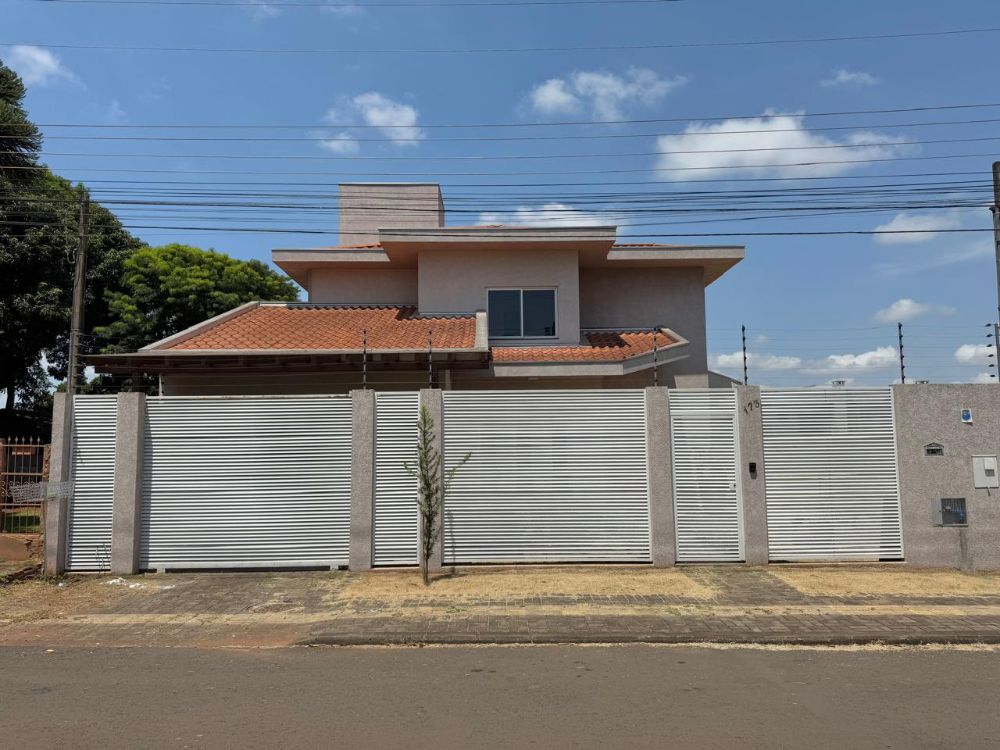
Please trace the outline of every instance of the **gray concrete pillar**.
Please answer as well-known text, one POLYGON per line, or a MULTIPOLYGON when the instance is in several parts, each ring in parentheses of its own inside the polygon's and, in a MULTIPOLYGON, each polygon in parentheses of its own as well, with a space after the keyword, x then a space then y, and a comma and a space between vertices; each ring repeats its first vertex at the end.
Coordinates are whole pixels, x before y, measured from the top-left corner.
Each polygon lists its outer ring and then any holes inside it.
POLYGON ((138 572, 139 560, 139 540, 141 520, 142 475, 144 436, 147 422, 146 407, 146 394, 139 392, 124 392, 117 395, 116 412, 116 435, 112 527, 111 572, 118 575, 128 575, 138 572))
MULTIPOLYGON (((434 436, 433 449, 442 454, 442 472, 444 468, 443 453, 443 437, 444 423, 443 392, 439 389, 421 389, 419 395, 421 409, 427 409, 434 426, 434 436)), ((443 529, 447 521, 446 517, 442 517, 439 523, 433 550, 428 561, 428 569, 433 572, 443 570, 443 529)), ((447 512, 444 507, 443 516, 447 512)))
POLYGON ((673 493, 672 457, 668 389, 661 387, 646 387, 647 452, 650 510, 652 558, 653 565, 657 567, 668 567, 676 564, 676 542, 673 493))
POLYGON ((371 570, 373 557, 375 466, 375 392, 371 390, 355 390, 351 392, 352 406, 352 466, 349 567, 351 571, 371 570))
POLYGON ((765 470, 763 451, 763 435, 760 393, 760 388, 756 386, 737 386, 737 402, 739 478, 743 512, 745 561, 750 565, 764 565, 769 561, 765 485, 765 470))
MULTIPOLYGON (((70 481, 72 453, 73 420, 72 415, 72 399, 67 393, 55 393, 53 399, 53 413, 49 473, 49 482, 57 483, 70 481)), ((66 570, 69 501, 63 498, 48 501, 45 510, 44 568, 47 575, 58 575, 66 570)))

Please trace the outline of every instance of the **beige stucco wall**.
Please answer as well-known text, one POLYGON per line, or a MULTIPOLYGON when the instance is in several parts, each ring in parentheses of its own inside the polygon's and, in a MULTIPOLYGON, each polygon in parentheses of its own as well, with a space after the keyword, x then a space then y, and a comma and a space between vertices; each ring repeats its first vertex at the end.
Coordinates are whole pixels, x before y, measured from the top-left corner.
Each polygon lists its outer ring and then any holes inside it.
POLYGON ((420 313, 465 313, 487 309, 487 289, 501 287, 554 287, 557 291, 557 339, 521 339, 517 343, 578 343, 580 338, 580 303, 578 259, 576 250, 556 250, 536 251, 530 250, 464 248, 452 250, 422 251, 418 260, 418 281, 420 313))
POLYGON ((675 371, 681 373, 707 373, 705 294, 702 268, 582 268, 579 273, 580 323, 582 328, 619 328, 665 326, 672 329, 690 341, 687 360, 675 364, 675 371))
POLYGON ((417 269, 402 269, 356 268, 328 269, 324 268, 311 270, 309 281, 309 301, 318 303, 361 304, 417 305, 417 269))
POLYGON ((971 385, 918 385, 893 386, 905 558, 908 563, 919 566, 968 567, 978 569, 1000 569, 1000 490, 974 488, 972 458, 976 455, 996 455, 1000 450, 1000 386, 993 384, 971 385), (968 528, 936 526, 934 512, 942 498, 966 498, 968 528), (930 443, 939 443, 944 446, 944 456, 926 456, 923 447, 930 443), (963 408, 972 408, 974 422, 969 424, 962 423, 960 415, 963 408))
POLYGON ((445 212, 440 187, 435 184, 397 183, 356 183, 339 185, 339 221, 340 245, 357 245, 379 242, 379 228, 436 228, 444 226, 445 212))

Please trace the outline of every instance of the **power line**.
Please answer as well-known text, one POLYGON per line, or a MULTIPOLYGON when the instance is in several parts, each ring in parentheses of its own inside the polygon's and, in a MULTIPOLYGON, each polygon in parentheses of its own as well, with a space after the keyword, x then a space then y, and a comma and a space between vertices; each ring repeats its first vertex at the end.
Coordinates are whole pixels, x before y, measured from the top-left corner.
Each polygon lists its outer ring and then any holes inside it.
MULTIPOLYGON (((809 133, 854 130, 875 127, 883 129, 995 123, 1000 122, 1000 118, 985 119, 866 125, 833 126, 810 128, 774 128, 700 131, 695 133, 681 132, 578 134, 511 136, 480 136, 423 138, 413 137, 372 138, 351 136, 325 135, 298 137, 264 136, 240 136, 100 135, 66 136, 45 134, 45 140, 85 141, 160 142, 226 142, 335 143, 385 143, 388 139, 395 143, 493 142, 538 141, 609 140, 660 138, 714 137, 741 134, 765 134, 795 132, 809 133)), ((315 126, 309 126, 313 129, 338 126, 315 126)), ((0 123, 0 133, 7 126, 0 123)), ((38 126, 43 127, 65 127, 61 126, 38 126)), ((254 126, 232 126, 237 127, 258 127, 254 126)))
POLYGON ((916 38, 930 38, 1000 33, 1000 27, 987 27, 930 31, 799 38, 784 38, 759 40, 683 42, 628 45, 609 45, 545 47, 441 48, 302 48, 296 49, 236 47, 188 47, 81 44, 61 44, 18 41, 0 42, 0 46, 26 45, 51 49, 65 49, 87 51, 206 53, 247 54, 299 54, 322 55, 332 54, 369 55, 410 54, 506 54, 580 52, 593 52, 742 47, 828 43, 916 38))
MULTIPOLYGON (((280 8, 294 7, 329 9, 407 8, 437 7, 456 8, 482 7, 533 6, 623 5, 662 5, 679 2, 682 0, 506 0, 458 1, 446 2, 431 0, 415 0, 411 2, 390 2, 365 0, 365 2, 305 2, 294 0, 281 0, 277 2, 269 1, 268 6, 280 8)), ((38 3, 127 5, 152 5, 187 7, 256 7, 261 3, 249 0, 33 0, 38 3)))
MULTIPOLYGON (((783 183, 787 182, 806 183, 897 178, 980 176, 981 171, 947 171, 941 172, 894 173, 877 175, 841 175, 786 177, 736 177, 685 179, 683 185, 726 183, 783 183)), ((203 186, 216 185, 261 186, 338 187, 339 182, 288 182, 233 180, 200 180, 196 181, 92 178, 87 181, 92 184, 149 185, 186 185, 203 186)), ((495 189, 500 188, 538 188, 636 186, 656 187, 659 183, 647 181, 602 181, 598 185, 591 181, 584 182, 476 183, 460 183, 434 182, 444 189, 469 188, 495 189)), ((325 173, 304 172, 291 174, 306 176, 320 176, 325 173)), ((525 194, 527 196, 540 196, 551 197, 550 192, 525 194)), ((69 167, 62 171, 77 172, 87 168, 69 167)), ((241 174, 276 174, 265 172, 246 172, 241 174)), ((192 173, 182 169, 181 173, 192 173)), ((114 172, 119 170, 100 170, 114 172)))
MULTIPOLYGON (((980 137, 947 139, 880 141, 834 144, 716 149, 664 150, 633 152, 549 154, 429 155, 342 155, 264 154, 217 154, 103 153, 42 151, 41 156, 113 158, 167 158, 297 160, 344 161, 491 161, 646 157, 709 154, 765 153, 789 151, 822 151, 836 149, 847 149, 851 150, 904 148, 910 146, 989 142, 1000 141, 1000 136, 984 136, 980 137)), ((19 152, 0 151, 0 155, 8 155, 19 152)), ((772 166, 766 164, 749 166, 772 166)))
MULTIPOLYGON (((697 238, 807 236, 850 236, 977 233, 992 232, 992 229, 969 228, 932 228, 928 229, 896 230, 848 230, 720 232, 684 233, 646 233, 635 235, 618 235, 617 240, 621 245, 623 240, 640 240, 654 238, 697 238)), ((126 229, 151 229, 179 231, 286 234, 340 235, 360 234, 367 235, 367 232, 346 232, 308 228, 189 226, 123 224, 126 229)), ((443 232, 428 228, 422 235, 429 237, 466 238, 482 238, 483 233, 470 231, 466 233, 453 231, 443 232)), ((0 224, 7 226, 51 226, 59 222, 2 221, 0 224)), ((561 240, 572 240, 571 236, 562 235, 561 240)), ((579 240, 588 240, 593 238, 581 236, 579 240)), ((562 227, 570 230, 575 227, 562 227)))
MULTIPOLYGON (((156 174, 207 174, 304 175, 336 175, 340 177, 359 177, 374 178, 397 177, 420 177, 424 178, 441 176, 456 177, 464 176, 475 177, 510 177, 566 175, 587 175, 667 173, 700 171, 727 172, 734 170, 782 170, 791 168, 818 167, 829 165, 886 163, 890 162, 977 158, 994 158, 992 153, 974 153, 970 154, 957 154, 874 158, 846 160, 818 160, 802 162, 702 166, 696 167, 654 167, 623 169, 552 170, 490 172, 443 172, 439 170, 408 172, 349 172, 345 171, 327 172, 313 171, 305 172, 242 170, 153 169, 86 167, 89 172, 156 174)), ((48 171, 46 166, 10 167, 8 169, 48 171)), ((178 155, 147 155, 141 158, 184 158, 178 155)), ((77 154, 82 157, 101 158, 98 154, 77 154)), ((191 154, 189 158, 208 158, 191 154)))
MULTIPOLYGON (((423 129, 509 128, 561 127, 566 126, 622 125, 668 123, 685 123, 767 118, 785 115, 808 118, 885 114, 900 114, 920 112, 996 108, 1000 106, 1000 102, 986 102, 943 105, 833 111, 779 113, 771 115, 761 113, 661 118, 599 120, 570 120, 546 122, 496 123, 436 123, 412 125, 378 125, 343 123, 312 123, 304 125, 284 124, 204 124, 182 123, 167 124, 59 123, 38 124, 39 127, 120 129, 160 129, 164 128, 203 129, 227 128, 232 129, 297 129, 322 127, 383 130, 388 129, 411 129, 415 127, 423 129)), ((11 123, 10 127, 26 127, 11 123)))

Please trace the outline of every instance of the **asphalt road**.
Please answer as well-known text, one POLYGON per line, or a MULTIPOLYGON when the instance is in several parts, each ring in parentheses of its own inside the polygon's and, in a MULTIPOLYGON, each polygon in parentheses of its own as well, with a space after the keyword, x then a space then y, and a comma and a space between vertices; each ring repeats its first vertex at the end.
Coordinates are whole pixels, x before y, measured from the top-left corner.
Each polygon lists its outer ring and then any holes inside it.
POLYGON ((1000 652, 938 651, 722 650, 641 646, 587 646, 242 650, 108 649, 46 652, 41 649, 0 648, 0 745, 6 748, 436 748, 741 748, 837 748, 950 748, 997 748, 1000 742, 1000 652))

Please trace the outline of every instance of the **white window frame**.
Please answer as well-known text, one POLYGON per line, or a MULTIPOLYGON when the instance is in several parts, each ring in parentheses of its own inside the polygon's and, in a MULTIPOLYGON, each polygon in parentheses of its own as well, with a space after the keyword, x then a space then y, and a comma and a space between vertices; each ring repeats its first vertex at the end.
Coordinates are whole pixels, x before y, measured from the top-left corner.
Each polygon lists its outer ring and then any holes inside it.
POLYGON ((554 287, 487 287, 487 318, 490 319, 489 302, 489 294, 493 291, 518 291, 520 295, 520 325, 521 335, 513 336, 488 336, 492 340, 557 339, 559 334, 558 315, 558 289, 554 287), (528 336, 524 335, 524 291, 553 291, 555 333, 547 336, 532 335, 528 336))

